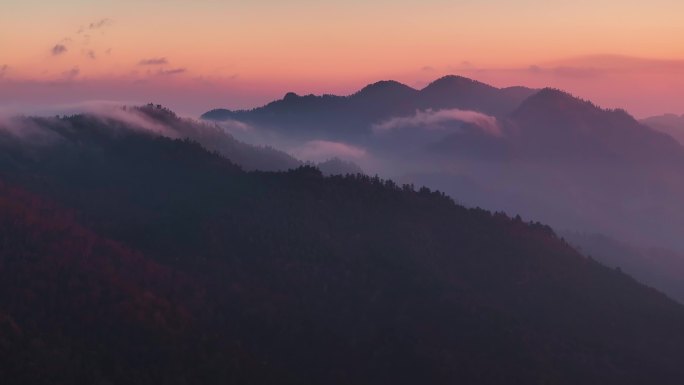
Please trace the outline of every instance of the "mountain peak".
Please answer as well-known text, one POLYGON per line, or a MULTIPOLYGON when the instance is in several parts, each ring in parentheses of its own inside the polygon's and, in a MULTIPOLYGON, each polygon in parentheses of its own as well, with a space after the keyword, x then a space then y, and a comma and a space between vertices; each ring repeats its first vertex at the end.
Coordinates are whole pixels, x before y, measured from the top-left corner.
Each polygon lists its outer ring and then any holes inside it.
POLYGON ((549 113, 553 111, 565 115, 573 114, 572 115, 596 112, 602 111, 602 109, 591 102, 574 96, 566 91, 554 88, 544 88, 526 99, 514 113, 514 115, 523 115, 532 111, 549 113))
POLYGON ((437 79, 426 86, 424 89, 460 86, 461 87, 470 87, 476 85, 480 85, 490 87, 490 86, 475 80, 465 77, 458 75, 447 75, 437 79))
POLYGON ((362 95, 373 94, 381 92, 415 92, 414 89, 404 84, 397 81, 391 80, 384 80, 369 84, 356 93, 354 95, 362 95))
POLYGON ((300 97, 297 93, 293 92, 289 92, 284 95, 283 100, 292 100, 296 99, 300 97))
POLYGON ((568 92, 557 88, 550 87, 546 87, 538 91, 535 96, 542 98, 570 99, 577 100, 581 100, 568 92))

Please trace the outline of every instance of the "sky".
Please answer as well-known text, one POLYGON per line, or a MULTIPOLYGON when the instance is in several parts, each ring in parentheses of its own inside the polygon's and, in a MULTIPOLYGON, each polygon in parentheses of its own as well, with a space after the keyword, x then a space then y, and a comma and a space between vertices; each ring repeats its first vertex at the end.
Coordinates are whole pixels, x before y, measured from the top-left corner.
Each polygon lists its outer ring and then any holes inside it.
POLYGON ((134 0, 88 1, 0 0, 0 110, 26 112, 97 101, 132 103, 158 102, 186 115, 196 116, 211 108, 251 108, 281 97, 287 92, 349 94, 374 81, 392 79, 419 89, 444 74, 462 75, 500 87, 518 85, 561 88, 605 107, 626 109, 639 118, 668 112, 684 114, 684 0, 583 0, 567 1, 545 0, 292 0, 134 0))

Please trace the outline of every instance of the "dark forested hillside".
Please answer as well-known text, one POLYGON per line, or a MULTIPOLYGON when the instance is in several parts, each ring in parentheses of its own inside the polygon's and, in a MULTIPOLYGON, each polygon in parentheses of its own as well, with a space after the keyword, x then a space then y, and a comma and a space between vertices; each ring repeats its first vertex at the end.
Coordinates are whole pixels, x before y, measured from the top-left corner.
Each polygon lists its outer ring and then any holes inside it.
MULTIPOLYGON (((148 105, 129 108, 123 111, 143 117, 147 126, 152 125, 153 131, 157 126, 164 130, 159 133, 176 138, 188 138, 199 143, 208 150, 217 152, 248 171, 256 170, 269 171, 282 171, 297 167, 301 165, 300 161, 285 153, 271 147, 255 146, 238 141, 228 132, 220 126, 200 123, 194 120, 181 118, 171 111, 159 105, 148 105)), ((129 125, 135 125, 136 121, 123 121, 129 125)))
POLYGON ((684 375, 684 308, 618 271, 603 266, 579 254, 545 225, 460 206, 444 194, 360 175, 323 177, 319 170, 307 166, 286 172, 245 172, 225 158, 189 140, 158 137, 146 131, 106 130, 69 118, 40 125, 50 139, 37 145, 11 133, 0 137, 0 287, 0 372, 7 383, 28 384, 80 383, 173 384, 277 383, 292 384, 456 384, 677 384, 684 375))

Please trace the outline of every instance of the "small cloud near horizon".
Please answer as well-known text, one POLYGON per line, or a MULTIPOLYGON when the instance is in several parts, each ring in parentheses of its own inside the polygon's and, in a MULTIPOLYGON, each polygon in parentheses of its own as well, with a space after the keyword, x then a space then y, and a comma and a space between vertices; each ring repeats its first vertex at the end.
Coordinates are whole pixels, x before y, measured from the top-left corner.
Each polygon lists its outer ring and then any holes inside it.
POLYGON ((153 65, 165 65, 169 63, 166 57, 159 57, 157 58, 143 59, 138 62, 138 65, 144 66, 153 65))
POLYGON ((76 66, 71 69, 67 71, 62 72, 63 77, 67 80, 71 80, 77 77, 80 73, 80 71, 79 67, 76 66))
POLYGON ((165 70, 160 70, 156 73, 159 75, 166 76, 170 75, 174 75, 181 74, 187 72, 187 69, 185 68, 177 68, 173 69, 165 70))

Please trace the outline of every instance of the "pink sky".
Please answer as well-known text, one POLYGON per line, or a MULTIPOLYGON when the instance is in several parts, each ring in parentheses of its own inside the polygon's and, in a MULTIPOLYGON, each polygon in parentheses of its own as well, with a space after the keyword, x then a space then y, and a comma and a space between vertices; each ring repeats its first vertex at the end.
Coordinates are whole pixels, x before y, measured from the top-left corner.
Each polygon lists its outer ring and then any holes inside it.
POLYGON ((607 107, 622 107, 639 117, 667 112, 684 113, 684 2, 671 0, 633 1, 602 0, 565 2, 533 0, 427 1, 294 0, 286 2, 269 0, 240 1, 220 0, 64 1, 8 0, 0 14, 0 110, 29 112, 55 106, 102 100, 138 103, 151 101, 164 104, 184 114, 197 115, 214 107, 249 108, 283 96, 286 92, 350 94, 370 82, 390 78, 418 88, 445 74, 458 74, 499 86, 558 87, 607 107))

